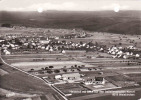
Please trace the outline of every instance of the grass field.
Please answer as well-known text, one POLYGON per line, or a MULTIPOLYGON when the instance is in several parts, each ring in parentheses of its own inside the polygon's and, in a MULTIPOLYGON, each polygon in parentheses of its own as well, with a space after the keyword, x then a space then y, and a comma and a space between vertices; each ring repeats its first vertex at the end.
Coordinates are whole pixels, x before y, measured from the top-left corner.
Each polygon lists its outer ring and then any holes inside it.
POLYGON ((48 91, 52 92, 51 88, 47 86, 44 82, 41 82, 41 80, 39 80, 30 76, 27 76, 27 75, 16 70, 8 67, 8 66, 5 65, 1 68, 6 70, 10 73, 9 74, 1 76, 0 75, 0 80, 1 82, 0 87, 6 89, 18 92, 34 93, 40 93, 38 94, 48 93, 48 91))
POLYGON ((135 81, 139 83, 141 83, 141 73, 133 73, 131 74, 127 74, 127 76, 128 76, 135 81))
MULTIPOLYGON (((28 94, 32 94, 30 95, 36 94, 41 96, 44 95, 48 95, 45 97, 49 99, 52 98, 49 94, 55 94, 56 98, 59 98, 56 100, 63 100, 63 98, 49 87, 49 86, 42 81, 36 78, 29 76, 24 73, 19 72, 19 71, 4 64, 4 65, 1 66, 1 69, 7 71, 5 72, 9 73, 2 76, 0 76, 0 88, 5 89, 9 91, 15 92, 17 93, 28 94)), ((0 97, 3 100, 19 100, 24 99, 28 96, 22 95, 18 97, 14 98, 8 98, 2 97, 2 98, 0 97)))

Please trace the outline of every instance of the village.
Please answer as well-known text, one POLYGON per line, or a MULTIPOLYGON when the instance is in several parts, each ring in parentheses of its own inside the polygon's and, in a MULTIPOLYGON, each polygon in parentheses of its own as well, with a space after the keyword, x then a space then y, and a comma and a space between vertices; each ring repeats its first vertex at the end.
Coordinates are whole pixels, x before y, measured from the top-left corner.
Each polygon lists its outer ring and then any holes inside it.
MULTIPOLYGON (((21 31, 17 34, 10 33, 10 31, 0 37, 1 55, 4 61, 12 66, 29 73, 29 74, 34 75, 41 78, 46 82, 53 88, 64 96, 68 98, 73 100, 78 93, 80 96, 76 98, 79 99, 83 97, 79 94, 85 94, 85 96, 90 95, 87 97, 94 97, 93 93, 84 93, 90 91, 106 91, 115 89, 115 90, 133 87, 135 88, 140 87, 141 83, 140 77, 141 67, 140 68, 141 62, 141 48, 138 44, 141 42, 136 42, 127 37, 131 36, 123 36, 123 38, 120 36, 115 36, 112 43, 108 44, 104 39, 102 43, 102 39, 94 33, 84 31, 80 29, 37 29, 25 29, 28 34, 23 34, 22 35, 23 31, 21 31), (129 44, 120 43, 117 45, 114 44, 118 39, 123 41, 128 40, 129 44), (136 78, 132 77, 135 75, 139 77, 136 78), (36 34, 34 31, 32 30, 36 30, 36 34), (57 33, 60 32, 60 35, 57 33)), ((113 36, 113 34, 107 33, 97 33, 103 35, 113 36)), ((14 27, 11 32, 13 32, 18 29, 14 27)), ((140 36, 136 36, 140 41, 140 36)))

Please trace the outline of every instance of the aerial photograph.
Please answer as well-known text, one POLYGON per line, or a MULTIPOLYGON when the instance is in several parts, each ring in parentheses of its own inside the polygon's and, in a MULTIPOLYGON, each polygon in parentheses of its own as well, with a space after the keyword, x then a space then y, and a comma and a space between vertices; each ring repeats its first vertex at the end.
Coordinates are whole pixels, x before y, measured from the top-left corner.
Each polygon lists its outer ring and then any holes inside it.
POLYGON ((141 100, 141 0, 0 0, 0 100, 141 100))

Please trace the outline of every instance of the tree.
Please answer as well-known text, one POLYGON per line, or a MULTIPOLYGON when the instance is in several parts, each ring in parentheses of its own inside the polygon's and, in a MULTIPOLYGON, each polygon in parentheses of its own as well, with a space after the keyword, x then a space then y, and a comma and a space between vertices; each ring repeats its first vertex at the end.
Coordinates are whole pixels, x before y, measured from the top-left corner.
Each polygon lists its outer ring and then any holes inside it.
POLYGON ((90 71, 93 69, 89 68, 87 69, 90 71))
POLYGON ((51 70, 47 70, 47 73, 51 74, 53 71, 51 70))
POLYGON ((15 43, 19 45, 22 45, 22 43, 19 38, 15 38, 15 43))
POLYGON ((12 48, 11 44, 8 48, 8 49, 12 49, 12 48))
POLYGON ((82 71, 78 68, 77 69, 78 71, 82 71))
POLYGON ((70 70, 73 72, 76 70, 72 69, 70 70))
POLYGON ((119 45, 122 45, 122 43, 119 43, 119 45))
POLYGON ((67 72, 67 69, 63 69, 64 72, 67 72))
POLYGON ((65 69, 66 69, 66 66, 62 67, 65 69))
POLYGON ((78 66, 78 68, 81 68, 81 66, 78 66))
POLYGON ((44 74, 44 71, 40 70, 39 71, 40 74, 44 74))
POLYGON ((50 69, 55 68, 53 66, 49 66, 50 69))
POLYGON ((34 69, 29 70, 32 71, 34 71, 34 69))
POLYGON ((74 65, 75 68, 77 68, 77 65, 74 65))
POLYGON ((43 68, 41 68, 41 70, 46 70, 43 68))
POLYGON ((11 24, 7 23, 5 23, 0 26, 2 27, 11 27, 11 24))
POLYGON ((85 65, 81 65, 81 67, 85 67, 85 65))
POLYGON ((57 69, 53 71, 56 73, 59 73, 61 71, 57 69))
POLYGON ((74 67, 75 66, 71 66, 72 70, 74 67))
POLYGON ((46 67, 45 66, 45 70, 48 70, 50 68, 46 67))

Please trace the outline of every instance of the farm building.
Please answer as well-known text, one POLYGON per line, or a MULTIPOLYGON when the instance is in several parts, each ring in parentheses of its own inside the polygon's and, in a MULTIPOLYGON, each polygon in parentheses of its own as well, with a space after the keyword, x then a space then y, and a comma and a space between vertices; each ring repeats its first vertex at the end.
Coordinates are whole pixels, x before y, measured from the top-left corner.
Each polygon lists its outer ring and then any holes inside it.
POLYGON ((71 74, 67 74, 57 75, 56 74, 55 79, 60 79, 64 81, 66 81, 70 83, 73 83, 71 82, 82 80, 80 77, 81 75, 78 73, 69 73, 71 74))
POLYGON ((95 84, 93 85, 105 84, 105 79, 102 77, 95 77, 94 79, 90 78, 91 79, 86 79, 83 83, 86 85, 95 84))

